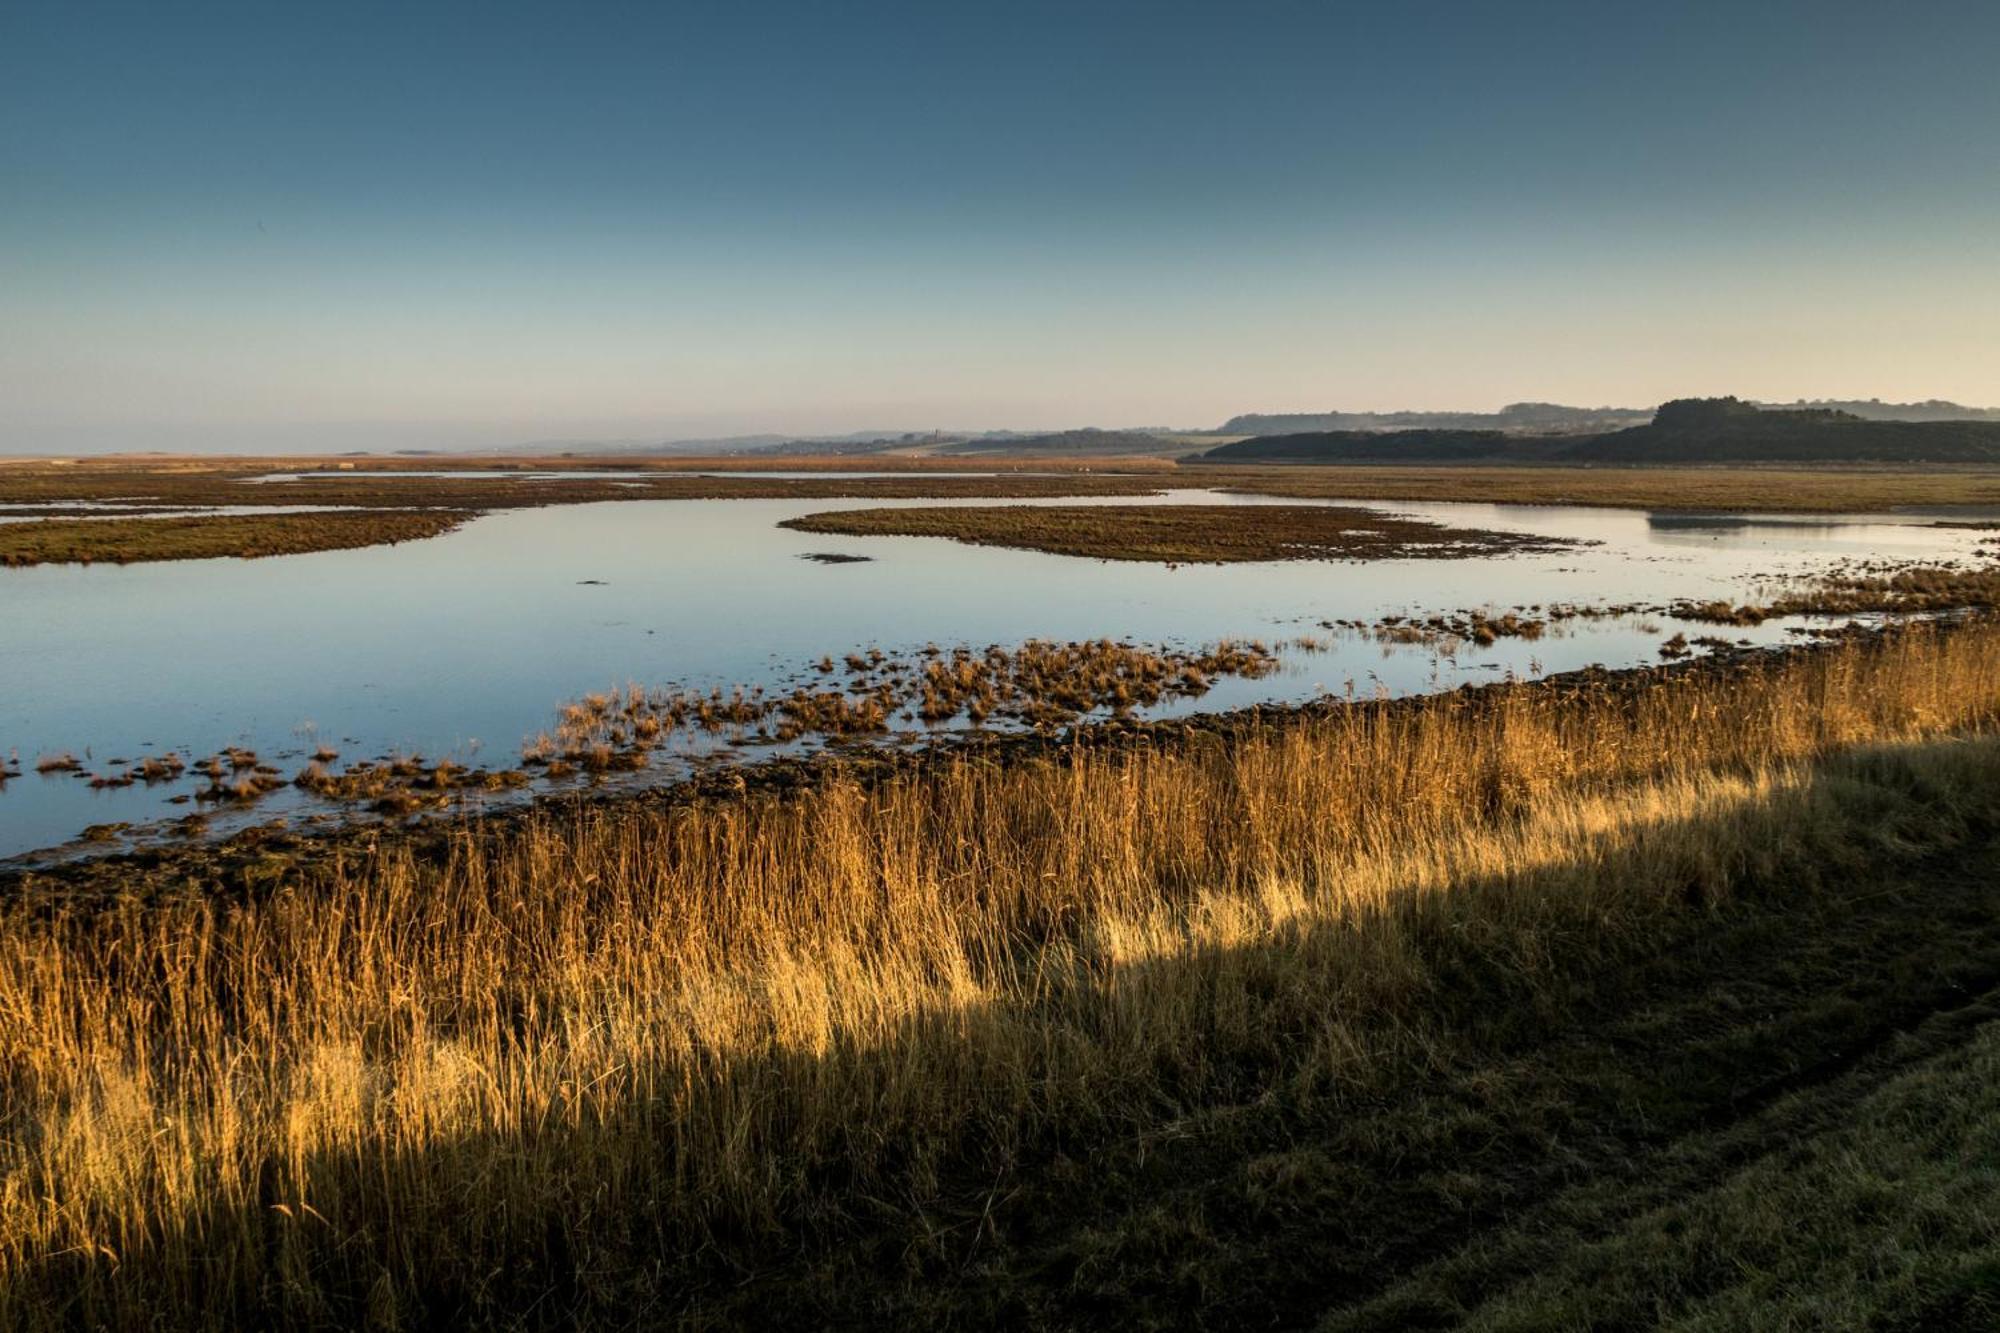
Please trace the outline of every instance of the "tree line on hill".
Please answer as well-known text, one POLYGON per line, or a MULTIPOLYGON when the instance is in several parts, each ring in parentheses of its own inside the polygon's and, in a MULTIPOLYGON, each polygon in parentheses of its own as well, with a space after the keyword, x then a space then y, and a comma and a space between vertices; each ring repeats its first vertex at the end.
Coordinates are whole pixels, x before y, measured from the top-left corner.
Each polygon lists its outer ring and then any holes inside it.
MULTIPOLYGON (((1230 418, 1216 434, 1270 436, 1345 431, 1443 430, 1448 431, 1494 430, 1517 434, 1546 435, 1596 434, 1648 423, 1654 414, 1652 408, 1580 407, 1541 402, 1519 402, 1493 412, 1420 411, 1288 413, 1246 413, 1230 418)), ((1788 404, 1752 402, 1748 406, 1766 410, 1832 410, 1870 421, 2000 421, 2000 408, 1977 408, 1937 399, 1906 403, 1865 400, 1799 400, 1788 404)))
POLYGON ((2000 420, 1875 420, 1827 405, 1772 410, 1731 397, 1674 400, 1661 405, 1644 424, 1590 434, 1525 434, 1496 429, 1317 430, 1255 437, 1209 449, 1191 462, 1574 462, 1581 463, 1760 462, 2000 463, 2000 420))

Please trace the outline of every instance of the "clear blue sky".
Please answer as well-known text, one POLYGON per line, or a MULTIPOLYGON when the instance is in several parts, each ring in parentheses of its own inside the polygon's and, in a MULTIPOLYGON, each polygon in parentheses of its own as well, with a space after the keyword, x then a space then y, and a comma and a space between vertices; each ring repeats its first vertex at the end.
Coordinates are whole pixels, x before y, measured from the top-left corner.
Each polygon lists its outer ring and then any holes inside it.
POLYGON ((1518 398, 1644 405, 1679 394, 2000 398, 2000 4, 1163 4, 103 5, 0 3, 0 449, 457 447, 540 438, 978 426, 1211 425, 1240 410, 1495 406, 1518 398))

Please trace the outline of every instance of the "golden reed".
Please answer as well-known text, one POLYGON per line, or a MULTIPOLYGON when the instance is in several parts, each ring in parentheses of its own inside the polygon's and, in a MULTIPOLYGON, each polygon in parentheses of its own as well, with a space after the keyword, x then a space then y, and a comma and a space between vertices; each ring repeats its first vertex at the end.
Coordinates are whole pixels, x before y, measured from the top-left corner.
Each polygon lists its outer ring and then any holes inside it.
POLYGON ((1921 791, 1939 826, 2000 802, 2000 757, 1984 737, 2000 713, 2000 626, 1917 628, 1760 663, 1630 681, 1545 684, 1275 718, 1256 730, 1000 765, 968 757, 872 784, 835 777, 812 791, 686 805, 550 810, 518 825, 464 825, 441 856, 397 844, 296 870, 274 891, 231 900, 173 891, 110 905, 22 895, 0 907, 0 1323, 404 1322, 496 1310, 526 1289, 563 1290, 566 1310, 627 1301, 636 1282, 671 1310, 675 1275, 922 1209, 951 1179, 1001 1179, 1034 1143, 1133 1133, 1221 1095, 1343 1096, 1423 1059, 1431 940, 1472 939, 1508 957, 1527 987, 1559 984, 1550 944, 1632 951, 1662 924, 1705 911, 1759 873, 1809 894, 1814 874, 1865 839, 1945 837, 1916 822, 1883 831, 1868 794, 1883 782, 1921 791))

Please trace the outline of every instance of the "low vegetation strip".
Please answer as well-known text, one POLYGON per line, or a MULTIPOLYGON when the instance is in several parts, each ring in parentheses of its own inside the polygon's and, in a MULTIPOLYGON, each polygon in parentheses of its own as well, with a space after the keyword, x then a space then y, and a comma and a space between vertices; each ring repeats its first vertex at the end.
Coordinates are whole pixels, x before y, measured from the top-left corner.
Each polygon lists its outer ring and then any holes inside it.
POLYGON ((822 534, 945 537, 967 543, 1111 560, 1192 563, 1325 559, 1466 558, 1511 552, 1571 549, 1576 543, 1554 538, 1463 528, 1348 506, 1226 505, 1009 506, 847 510, 815 514, 783 522, 781 526, 822 534))
POLYGON ((1190 479, 1247 493, 1305 498, 1572 505, 1681 511, 1863 513, 1927 507, 1947 508, 2000 506, 2000 472, 1721 467, 1427 466, 1338 465, 1248 469, 1201 466, 1183 469, 1190 479))
MULTIPOLYGON (((0 468, 0 507, 10 515, 75 516, 79 505, 108 503, 178 509, 223 505, 322 505, 374 510, 428 508, 484 511, 560 504, 673 499, 1058 499, 1069 496, 1146 496, 1176 484, 1303 499, 1493 502, 1756 512, 1866 512, 1899 508, 2000 506, 2000 470, 1731 467, 1409 465, 1241 466, 1207 463, 1177 468, 1160 460, 1107 460, 1087 469, 1029 459, 978 460, 994 476, 955 476, 874 460, 896 476, 772 477, 744 460, 544 459, 547 468, 586 474, 536 478, 521 459, 452 458, 390 463, 364 459, 353 470, 327 470, 325 460, 294 479, 256 480, 297 473, 301 460, 121 460, 22 463, 0 468), (698 475, 686 469, 697 464, 722 475, 698 475)), ((852 471, 855 460, 784 460, 789 467, 852 471)))
POLYGON ((111 465, 29 466, 0 470, 0 505, 112 503, 183 507, 225 505, 321 505, 377 509, 424 507, 489 510, 634 500, 715 499, 890 499, 1152 494, 1159 490, 1159 468, 1112 468, 1024 473, 1001 468, 992 476, 934 475, 921 469, 884 476, 780 477, 752 470, 703 475, 633 464, 561 467, 561 471, 588 475, 536 476, 510 462, 503 476, 481 475, 480 460, 461 462, 437 475, 394 469, 294 473, 297 464, 216 466, 212 460, 202 467, 111 465))
MULTIPOLYGON (((576 1323, 602 1318, 736 1322, 813 1309, 832 1319, 1089 1322, 1114 1310, 1158 1323, 1195 1323, 1254 1296, 1261 1322, 1330 1292, 1273 1294, 1271 1282, 1387 1282, 1395 1243, 1413 1256, 1522 1187, 1523 1126, 1569 1102, 1552 1089, 1483 1076, 1484 1118, 1426 1100, 1451 1072, 1562 1033, 1678 954, 1706 967, 1719 932, 1760 918, 1792 942, 1878 891, 1885 866, 1960 847, 2000 823, 2000 626, 1917 627, 1732 669, 1661 673, 1646 690, 1582 680, 1295 716, 1237 734, 998 766, 970 755, 902 776, 662 808, 635 803, 462 828, 437 855, 394 842, 285 873, 274 893, 84 903, 18 883, 0 922, 0 1323, 129 1325, 171 1308, 195 1324, 576 1323), (1261 1154, 1259 1287, 1187 1286, 1222 1218, 1174 1211, 1203 1171, 1261 1154), (1372 1153, 1314 1159, 1296 1137, 1360 1117, 1372 1153), (1274 1248, 1306 1199, 1315 1200, 1314 1263, 1274 1248)), ((1669 1078, 1640 1102, 1605 1068, 1594 1101, 1638 1124, 1699 1121, 1691 1080, 1669 1078)), ((1976 888, 1955 906, 1886 917, 1946 948, 1993 940, 1976 888)), ((1767 1075, 1795 1054, 1778 1036, 1746 1027, 1727 1067, 1767 1075)), ((1590 1126, 1535 1126, 1569 1170, 1590 1126)), ((1899 998, 1943 956, 1883 965, 1899 998)), ((1852 981, 1861 952, 1842 946, 1835 975, 1852 981)), ((1799 1008, 1750 1002, 1736 1021, 1799 1008)))
POLYGON ((124 563, 226 557, 250 558, 369 546, 432 537, 454 529, 469 516, 462 512, 431 510, 359 510, 355 511, 156 518, 60 519, 0 524, 0 565, 21 566, 57 563, 124 563))

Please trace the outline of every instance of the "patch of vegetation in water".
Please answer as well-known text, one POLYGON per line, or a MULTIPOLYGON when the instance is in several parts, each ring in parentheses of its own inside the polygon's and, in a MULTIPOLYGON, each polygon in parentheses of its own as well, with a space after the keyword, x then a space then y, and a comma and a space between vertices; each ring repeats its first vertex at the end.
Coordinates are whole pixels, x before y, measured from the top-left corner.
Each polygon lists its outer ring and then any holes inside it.
POLYGON ((944 537, 970 544, 1034 550, 1069 556, 1175 564, 1327 559, 1459 558, 1571 549, 1584 543, 1543 536, 1454 527, 1426 520, 1354 508, 1322 505, 1154 505, 1064 506, 1059 505, 845 510, 809 515, 783 522, 780 526, 816 533, 944 537))
POLYGON ((129 563, 227 557, 251 558, 370 546, 437 536, 458 526, 468 515, 455 511, 366 509, 356 511, 175 517, 125 517, 93 520, 59 519, 0 524, 0 565, 23 566, 58 563, 129 563))
POLYGON ((813 668, 818 678, 836 677, 845 668, 846 683, 802 684, 786 691, 739 687, 701 691, 629 687, 590 694, 562 707, 554 730, 540 733, 523 748, 523 763, 557 776, 644 769, 653 750, 679 734, 729 735, 740 741, 785 743, 804 738, 843 739, 885 736, 896 726, 1007 723, 1046 733, 1100 710, 1117 718, 1166 700, 1200 697, 1223 677, 1259 678, 1278 670, 1279 658, 1265 643, 1225 641, 1197 650, 1153 648, 1107 640, 1064 643, 1031 640, 1015 648, 928 648, 910 657, 893 657, 878 650, 849 654, 842 665, 825 656, 813 668))

